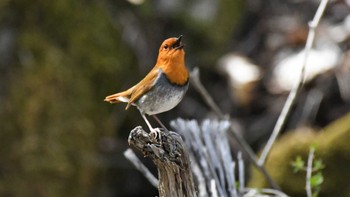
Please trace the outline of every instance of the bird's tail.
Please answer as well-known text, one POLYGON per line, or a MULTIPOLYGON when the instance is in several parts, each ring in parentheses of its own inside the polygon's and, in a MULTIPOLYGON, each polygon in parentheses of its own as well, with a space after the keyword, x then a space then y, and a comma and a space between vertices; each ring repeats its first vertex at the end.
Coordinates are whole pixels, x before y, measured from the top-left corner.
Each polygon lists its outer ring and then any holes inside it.
MULTIPOLYGON (((114 103, 123 102, 129 103, 130 95, 132 94, 133 88, 131 88, 127 90, 122 92, 113 94, 106 97, 104 100, 105 101, 110 103, 114 103)), ((130 104, 128 104, 127 109, 129 105, 130 104)))

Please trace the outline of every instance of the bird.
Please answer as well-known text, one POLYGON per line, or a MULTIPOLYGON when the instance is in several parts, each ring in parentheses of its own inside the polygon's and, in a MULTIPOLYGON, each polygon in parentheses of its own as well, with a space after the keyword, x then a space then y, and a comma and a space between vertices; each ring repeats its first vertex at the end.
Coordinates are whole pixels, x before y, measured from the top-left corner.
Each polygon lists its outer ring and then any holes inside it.
POLYGON ((125 110, 126 110, 131 106, 135 106, 139 110, 142 117, 151 131, 151 133, 160 131, 153 128, 147 119, 145 114, 152 116, 166 131, 167 129, 161 122, 156 115, 170 110, 177 106, 184 97, 189 85, 189 73, 185 63, 185 55, 184 46, 181 41, 183 36, 181 35, 178 37, 172 37, 165 40, 163 42, 160 46, 157 60, 155 65, 151 71, 138 83, 130 88, 124 91, 107 96, 104 101, 111 103, 115 103, 122 102, 127 103, 125 110))

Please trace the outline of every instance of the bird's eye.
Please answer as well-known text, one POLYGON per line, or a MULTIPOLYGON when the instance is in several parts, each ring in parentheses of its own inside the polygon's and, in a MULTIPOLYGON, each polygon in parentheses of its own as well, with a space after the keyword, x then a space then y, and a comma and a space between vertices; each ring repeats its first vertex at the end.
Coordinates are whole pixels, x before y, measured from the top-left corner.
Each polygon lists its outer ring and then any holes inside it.
POLYGON ((170 47, 168 45, 163 45, 165 46, 162 48, 167 49, 170 47))

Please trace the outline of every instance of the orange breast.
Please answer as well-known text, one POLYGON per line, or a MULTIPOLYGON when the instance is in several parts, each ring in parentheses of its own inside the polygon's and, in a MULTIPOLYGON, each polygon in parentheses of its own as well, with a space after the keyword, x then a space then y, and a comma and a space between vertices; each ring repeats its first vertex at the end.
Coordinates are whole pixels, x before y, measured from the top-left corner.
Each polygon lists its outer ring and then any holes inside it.
POLYGON ((189 74, 187 68, 186 69, 185 65, 183 61, 176 62, 178 61, 173 61, 171 62, 167 62, 167 63, 160 66, 167 77, 171 83, 178 85, 184 85, 187 83, 189 76, 189 74))

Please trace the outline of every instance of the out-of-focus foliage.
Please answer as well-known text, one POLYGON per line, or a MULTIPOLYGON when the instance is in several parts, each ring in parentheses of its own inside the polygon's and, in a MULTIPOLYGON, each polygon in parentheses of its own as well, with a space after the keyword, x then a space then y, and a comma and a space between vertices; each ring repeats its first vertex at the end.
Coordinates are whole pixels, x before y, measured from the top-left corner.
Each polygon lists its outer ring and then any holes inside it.
MULTIPOLYGON (((306 173, 299 172, 294 174, 291 163, 298 155, 307 159, 309 146, 313 144, 317 145, 317 149, 315 153, 316 157, 322 159, 323 164, 315 164, 325 166, 323 170, 322 168, 323 180, 319 179, 317 181, 324 181, 321 186, 320 196, 347 196, 350 192, 347 181, 343 181, 350 179, 350 173, 346 169, 350 161, 349 153, 350 149, 350 144, 347 142, 350 137, 350 114, 347 114, 346 116, 334 122, 325 128, 318 134, 313 131, 306 129, 301 129, 287 134, 277 141, 266 164, 266 168, 270 172, 272 177, 282 188, 284 192, 291 196, 305 196, 305 181, 306 173)), ((261 174, 254 169, 251 180, 250 185, 254 187, 265 187, 267 184, 261 174)))
POLYGON ((0 118, 0 196, 86 196, 93 192, 107 168, 103 166, 98 166, 99 148, 98 144, 102 137, 114 135, 114 127, 109 116, 109 111, 102 101, 105 93, 117 87, 126 76, 122 73, 127 72, 134 63, 132 54, 120 40, 120 32, 116 30, 110 22, 107 13, 99 6, 92 2, 62 0, 58 1, 9 1, 1 6, 1 19, 0 34, 10 30, 14 35, 15 46, 11 54, 11 61, 2 64, 1 68, 6 74, 1 80, 2 87, 0 118))
MULTIPOLYGON (((199 50, 202 46, 223 50, 226 42, 229 38, 237 21, 243 1, 215 1, 216 6, 209 18, 197 18, 195 9, 200 9, 200 3, 193 1, 179 3, 179 10, 156 1, 148 1, 139 6, 124 1, 72 0, 46 1, 6 0, 0 2, 0 180, 0 196, 110 196, 155 195, 155 189, 145 188, 143 179, 121 155, 127 144, 127 131, 142 123, 136 110, 123 111, 123 105, 119 106, 117 114, 112 111, 114 107, 102 101, 106 95, 130 86, 137 81, 150 69, 156 58, 158 46, 163 38, 184 34, 189 50, 197 51, 198 58, 193 60, 199 62, 207 61, 199 50), (191 37, 198 37, 198 41, 189 41, 191 37), (215 22, 217 28, 210 28, 215 22), (163 13, 166 6, 169 10, 163 13)), ((215 56, 208 57, 212 61, 220 54, 216 52, 215 56)))

